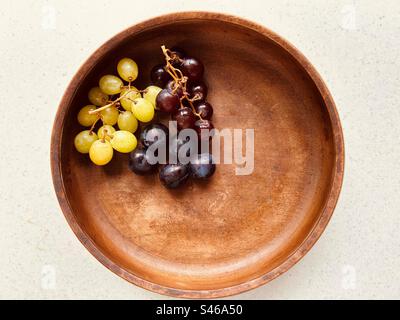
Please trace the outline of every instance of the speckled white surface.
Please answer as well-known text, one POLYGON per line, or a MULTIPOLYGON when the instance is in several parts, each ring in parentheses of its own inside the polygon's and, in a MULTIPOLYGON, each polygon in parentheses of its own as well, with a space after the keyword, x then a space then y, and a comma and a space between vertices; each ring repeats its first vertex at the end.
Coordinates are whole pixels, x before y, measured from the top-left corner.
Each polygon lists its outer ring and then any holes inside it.
POLYGON ((0 82, 1 94, 0 185, 0 298, 79 298, 156 299, 164 297, 133 286, 107 270, 88 253, 75 237, 63 217, 53 190, 49 162, 50 133, 57 106, 68 83, 83 61, 100 45, 122 29, 145 19, 167 12, 194 10, 207 10, 231 13, 260 23, 275 31, 298 47, 311 61, 324 78, 336 101, 343 126, 346 148, 345 180, 338 206, 326 231, 310 253, 287 273, 265 286, 235 297, 239 299, 312 298, 400 298, 400 145, 400 3, 396 0, 377 1, 369 0, 343 0, 241 1, 235 0, 127 1, 3 0, 0 12, 0 82))

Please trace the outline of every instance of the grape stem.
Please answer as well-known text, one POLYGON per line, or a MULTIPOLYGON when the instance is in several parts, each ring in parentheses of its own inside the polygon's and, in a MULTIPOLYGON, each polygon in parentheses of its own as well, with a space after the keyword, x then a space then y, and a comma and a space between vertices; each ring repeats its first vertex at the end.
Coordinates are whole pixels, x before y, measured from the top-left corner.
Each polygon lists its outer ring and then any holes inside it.
POLYGON ((107 129, 104 129, 102 141, 105 142, 105 141, 108 135, 108 138, 109 136, 111 140, 113 137, 113 135, 109 134, 107 129))
POLYGON ((193 104, 194 101, 200 100, 200 96, 197 94, 192 98, 190 98, 187 89, 187 84, 188 78, 184 75, 180 69, 174 67, 171 63, 171 61, 181 60, 180 58, 168 49, 162 44, 161 49, 165 57, 166 64, 164 68, 172 78, 174 82, 174 86, 171 93, 176 93, 178 89, 182 89, 183 94, 180 100, 180 107, 181 109, 185 107, 183 104, 183 100, 187 100, 192 110, 193 114, 201 120, 204 120, 199 113, 197 113, 193 104))
POLYGON ((197 113, 194 106, 192 101, 190 100, 188 100, 190 105, 192 109, 192 112, 198 117, 199 117, 200 120, 203 120, 202 115, 201 117, 200 113, 197 113))
POLYGON ((122 95, 110 103, 103 106, 94 110, 91 110, 90 109, 89 114, 95 114, 100 112, 114 105, 130 93, 133 92, 143 92, 147 90, 131 90, 129 85, 129 87, 128 90, 122 95))
POLYGON ((92 125, 89 131, 89 134, 92 134, 95 126, 97 122, 101 119, 102 119, 102 118, 101 114, 99 114, 97 119, 96 120, 92 125))

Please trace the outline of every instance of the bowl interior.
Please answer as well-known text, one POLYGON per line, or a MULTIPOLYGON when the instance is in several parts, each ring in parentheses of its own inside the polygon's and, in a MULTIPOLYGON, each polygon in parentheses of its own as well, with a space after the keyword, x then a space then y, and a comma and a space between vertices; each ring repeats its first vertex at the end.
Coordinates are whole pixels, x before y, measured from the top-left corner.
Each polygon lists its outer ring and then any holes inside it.
POLYGON ((335 164, 335 145, 331 121, 323 99, 315 84, 301 65, 284 49, 268 38, 250 29, 224 21, 203 19, 187 19, 160 23, 139 32, 127 32, 105 50, 94 55, 91 60, 92 68, 78 80, 79 84, 66 108, 61 139, 61 169, 65 196, 73 213, 73 219, 99 251, 125 273, 160 286, 181 290, 216 290, 244 283, 267 274, 286 261, 305 240, 312 231, 320 217, 330 192, 335 164), (255 154, 254 173, 246 176, 235 176, 235 164, 218 164, 216 173, 208 183, 189 182, 185 188, 173 191, 162 188, 157 175, 142 177, 133 174, 127 169, 128 155, 116 154, 109 165, 102 167, 91 165, 89 158, 74 151, 73 138, 81 129, 76 120, 78 110, 88 103, 87 93, 103 74, 116 73, 116 62, 124 56, 132 57, 139 65, 140 75, 134 85, 142 89, 150 83, 149 72, 152 66, 163 61, 160 47, 163 43, 168 46, 178 45, 192 55, 201 59, 205 66, 205 79, 209 87, 209 101, 214 107, 214 123, 216 128, 255 129, 255 154))

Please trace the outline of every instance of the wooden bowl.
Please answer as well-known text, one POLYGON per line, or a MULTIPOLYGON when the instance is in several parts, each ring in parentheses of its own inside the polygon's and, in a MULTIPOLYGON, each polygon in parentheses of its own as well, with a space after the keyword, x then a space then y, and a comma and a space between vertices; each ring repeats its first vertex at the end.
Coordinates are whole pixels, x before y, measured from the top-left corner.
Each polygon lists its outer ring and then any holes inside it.
POLYGON ((237 294, 264 284, 286 271, 304 256, 323 232, 333 212, 342 184, 344 164, 344 150, 341 126, 333 100, 321 78, 304 56, 294 47, 276 34, 257 24, 229 15, 201 12, 186 12, 161 16, 133 26, 117 35, 100 47, 83 65, 72 80, 59 106, 53 129, 51 147, 51 162, 54 185, 63 212, 73 231, 86 248, 104 265, 119 276, 143 288, 171 296, 191 298, 212 298, 237 294), (116 73, 116 62, 125 55, 136 60, 142 72, 135 84, 141 89, 150 83, 149 71, 152 66, 163 61, 160 47, 163 43, 168 46, 178 45, 203 61, 206 69, 205 78, 209 85, 209 100, 214 107, 214 123, 216 128, 255 128, 255 168, 253 174, 246 176, 235 176, 235 165, 218 165, 216 173, 209 183, 188 183, 186 188, 173 191, 167 190, 159 183, 157 174, 147 177, 136 176, 128 170, 127 155, 117 154, 109 165, 101 168, 91 164, 89 158, 74 151, 73 138, 81 130, 76 119, 78 110, 88 103, 87 92, 105 73, 116 73))

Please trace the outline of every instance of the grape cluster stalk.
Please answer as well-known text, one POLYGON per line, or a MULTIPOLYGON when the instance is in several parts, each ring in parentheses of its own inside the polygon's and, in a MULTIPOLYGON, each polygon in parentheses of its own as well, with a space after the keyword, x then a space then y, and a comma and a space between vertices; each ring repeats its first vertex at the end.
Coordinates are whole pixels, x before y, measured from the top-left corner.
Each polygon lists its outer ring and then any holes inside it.
POLYGON ((200 100, 200 96, 196 94, 191 99, 188 92, 187 87, 188 77, 183 75, 181 70, 173 66, 172 62, 182 63, 183 60, 177 55, 172 52, 163 45, 161 48, 163 53, 165 57, 166 64, 165 69, 174 81, 174 87, 171 92, 175 95, 180 88, 182 91, 182 95, 180 98, 180 107, 181 109, 185 108, 183 102, 186 101, 188 102, 192 110, 193 114, 203 121, 201 114, 197 112, 193 103, 196 101, 200 100))

